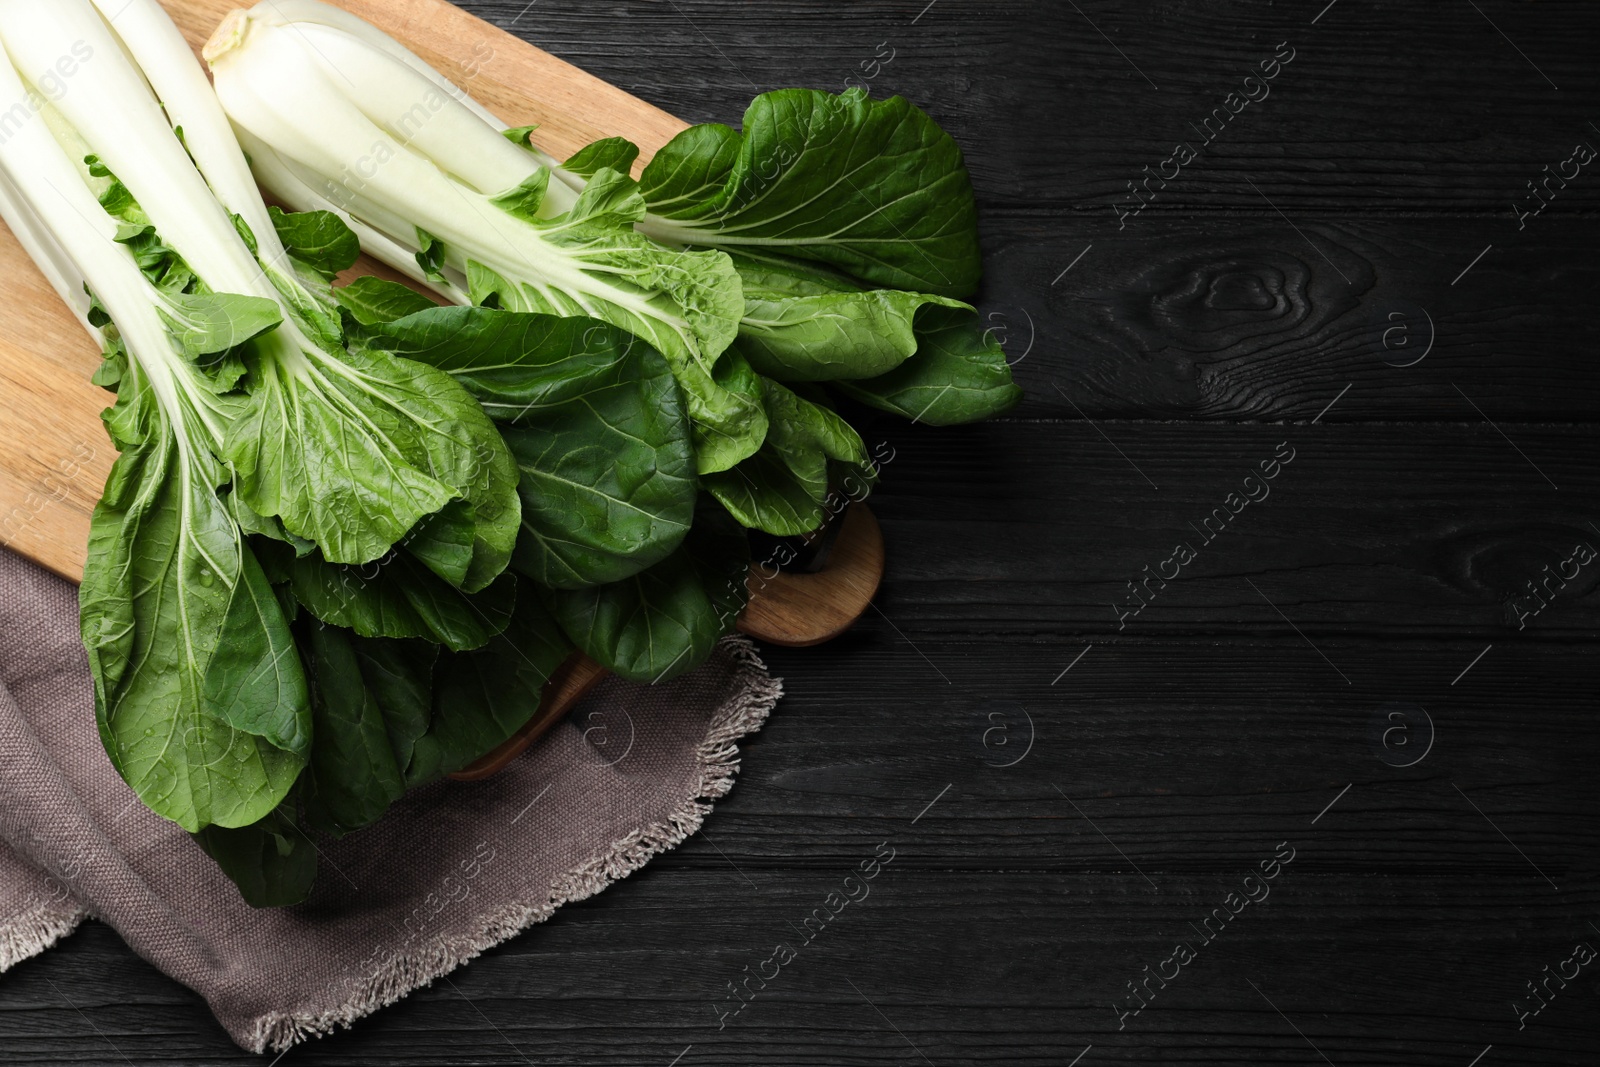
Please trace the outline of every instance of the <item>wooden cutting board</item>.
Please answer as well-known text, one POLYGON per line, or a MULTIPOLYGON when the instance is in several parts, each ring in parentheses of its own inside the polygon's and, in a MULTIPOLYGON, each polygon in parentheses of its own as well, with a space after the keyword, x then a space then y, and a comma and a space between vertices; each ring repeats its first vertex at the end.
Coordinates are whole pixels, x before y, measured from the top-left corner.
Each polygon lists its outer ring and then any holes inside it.
MULTIPOLYGON (((0 543, 75 582, 81 579, 85 559, 89 519, 115 455, 98 418, 111 396, 88 382, 100 359, 90 339, 9 232, 0 225, 0 283, 4 293, 5 321, 0 333, 0 543)), ((687 124, 442 0, 335 0, 342 6, 394 36, 513 126, 539 124, 534 142, 560 159, 602 136, 625 136, 642 147, 644 161, 687 124)), ((197 50, 229 11, 242 5, 231 0, 162 0, 197 50)), ((354 273, 378 273, 378 265, 365 262, 354 273)))

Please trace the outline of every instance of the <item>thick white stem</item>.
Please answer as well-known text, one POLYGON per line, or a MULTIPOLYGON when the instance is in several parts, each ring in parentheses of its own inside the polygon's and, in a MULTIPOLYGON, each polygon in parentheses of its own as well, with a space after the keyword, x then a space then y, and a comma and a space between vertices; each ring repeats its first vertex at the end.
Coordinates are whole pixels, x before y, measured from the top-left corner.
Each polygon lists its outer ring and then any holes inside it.
MULTIPOLYGON (((552 183, 541 213, 550 217, 569 211, 584 183, 582 178, 560 171, 558 161, 542 151, 514 145, 502 135, 508 126, 463 89, 389 35, 348 12, 314 0, 264 0, 248 12, 247 19, 268 26, 291 29, 305 41, 322 67, 365 113, 397 139, 435 160, 450 159, 453 174, 487 196, 510 190, 541 166, 552 170, 561 181, 552 183)), ((493 50, 485 43, 473 62, 488 63, 493 57, 493 50)), ((229 44, 221 30, 212 43, 219 51, 229 44)), ((465 81, 477 76, 477 69, 462 70, 465 81)))
POLYGON ((237 132, 241 144, 249 154, 256 179, 269 194, 292 211, 329 211, 339 216, 357 235, 364 251, 445 299, 458 305, 471 305, 470 296, 461 286, 440 281, 427 275, 415 258, 416 248, 408 248, 362 219, 352 215, 344 204, 337 203, 317 191, 315 178, 302 168, 283 159, 273 148, 242 129, 237 132))
MULTIPOLYGON (((194 368, 177 352, 157 309, 161 297, 140 271, 129 250, 114 239, 119 227, 80 179, 79 173, 32 106, 32 99, 10 62, 0 62, 0 113, 12 114, 17 106, 30 112, 10 136, 0 140, 0 162, 15 190, 78 270, 117 326, 131 357, 139 362, 166 417, 176 425, 184 424, 184 393, 194 377, 194 368)), ((191 447, 184 433, 177 433, 179 450, 187 455, 191 447)), ((223 428, 206 420, 215 441, 220 441, 223 428)))
POLYGON ((532 277, 573 292, 607 290, 600 295, 619 304, 639 303, 636 297, 588 276, 571 258, 550 246, 536 228, 504 212, 480 193, 452 179, 440 166, 397 142, 348 99, 294 30, 253 22, 238 45, 212 58, 218 95, 234 124, 275 148, 286 163, 297 164, 321 178, 326 197, 349 208, 360 197, 385 213, 389 221, 355 209, 351 211, 398 239, 419 226, 458 251, 513 276, 532 277), (313 125, 303 121, 306 113, 318 116, 313 125))
POLYGON ((133 194, 162 237, 215 290, 277 299, 277 294, 183 148, 138 71, 127 63, 116 41, 87 0, 0 0, 0 36, 18 69, 33 82, 52 75, 59 61, 76 47, 87 47, 93 54, 80 65, 54 104, 133 194))
MULTIPOLYGON (((476 101, 465 91, 396 40, 374 26, 342 9, 314 0, 263 0, 248 12, 250 18, 275 26, 322 26, 334 29, 356 38, 400 61, 435 84, 460 102, 496 131, 502 131, 508 127, 495 115, 476 101)), ((494 54, 485 46, 483 61, 487 62, 494 54)), ((470 70, 466 72, 469 78, 476 72, 470 70)))
POLYGON ((291 268, 247 163, 209 81, 179 29, 156 0, 92 0, 157 94, 171 124, 183 130, 183 143, 218 200, 230 212, 241 217, 253 232, 261 259, 287 274, 291 268))
POLYGON ((534 157, 489 126, 463 104, 440 89, 436 83, 395 58, 342 31, 314 25, 295 25, 287 30, 296 35, 333 84, 370 119, 400 143, 433 160, 449 162, 449 169, 456 177, 479 192, 490 196, 510 190, 541 169, 534 157))
MULTIPOLYGON (((478 76, 480 68, 494 59, 494 49, 485 42, 475 46, 473 59, 461 65, 461 84, 453 81, 391 36, 357 16, 319 0, 261 0, 249 13, 250 17, 275 25, 317 25, 339 30, 400 61, 458 101, 498 135, 509 129, 508 124, 469 94, 464 85, 478 76)), ((534 145, 524 150, 532 155, 534 162, 549 169, 564 182, 572 196, 557 190, 559 210, 565 211, 587 182, 583 177, 560 169, 560 161, 534 145)))

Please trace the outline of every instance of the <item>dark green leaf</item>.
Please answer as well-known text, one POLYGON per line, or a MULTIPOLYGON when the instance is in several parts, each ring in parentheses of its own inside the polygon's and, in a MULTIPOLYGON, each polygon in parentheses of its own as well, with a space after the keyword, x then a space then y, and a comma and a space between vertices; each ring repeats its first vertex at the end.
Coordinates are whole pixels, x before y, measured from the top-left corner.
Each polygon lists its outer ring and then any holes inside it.
POLYGON ((398 552, 386 562, 359 566, 333 565, 315 556, 295 560, 289 564, 291 589, 297 601, 321 622, 350 629, 362 637, 423 638, 458 651, 482 647, 507 627, 515 600, 515 579, 508 573, 480 593, 468 594, 448 584, 405 552, 398 552))
POLYGON ((312 622, 304 627, 305 651, 312 687, 316 742, 300 787, 307 824, 335 836, 358 830, 376 821, 405 791, 401 768, 397 764, 382 706, 367 685, 347 631, 312 622))
POLYGON ((259 543, 261 539, 280 542, 298 556, 308 555, 317 548, 314 544, 287 532, 278 519, 262 516, 251 508, 235 493, 229 492, 226 497, 229 512, 245 534, 258 539, 256 546, 256 555, 267 570, 268 580, 275 584, 283 579, 277 578, 264 552, 271 553, 273 547, 259 543))
POLYGON ((692 422, 693 437, 698 469, 702 476, 728 470, 757 451, 769 432, 769 417, 764 405, 760 378, 737 348, 730 348, 722 357, 706 385, 697 374, 680 375, 680 382, 695 383, 684 387, 692 422))
MULTIPOLYGON (((252 256, 259 257, 259 246, 254 233, 243 217, 233 212, 230 217, 236 231, 244 241, 252 256)), ((269 208, 269 211, 276 211, 276 208, 269 208)))
POLYGON ((833 411, 771 380, 762 380, 771 426, 766 443, 758 454, 728 472, 704 477, 701 484, 742 524, 778 536, 795 536, 815 530, 823 521, 832 463, 865 465, 868 457, 859 435, 833 411))
POLYGON ((1021 400, 1022 390, 1014 384, 1005 353, 993 336, 982 330, 975 314, 954 308, 929 309, 919 319, 919 347, 916 355, 885 376, 861 381, 841 381, 833 384, 842 393, 868 405, 930 425, 945 426, 982 420, 1007 412, 1021 400))
POLYGON ((235 829, 211 826, 194 834, 195 840, 237 886, 246 903, 255 908, 287 907, 303 902, 309 895, 317 874, 318 858, 315 846, 295 824, 294 816, 286 804, 251 825, 235 829))
POLYGON ((648 344, 596 320, 468 308, 434 309, 384 326, 370 343, 453 374, 498 422, 521 471, 522 533, 514 563, 520 571, 545 585, 578 587, 618 580, 662 559, 676 547, 689 527, 695 501, 695 473, 686 412, 669 366, 648 344))
POLYGON ((947 298, 888 289, 864 290, 839 274, 794 262, 735 256, 743 280, 746 308, 737 348, 761 374, 783 381, 796 382, 874 378, 889 372, 917 353, 925 334, 943 325, 951 309, 964 311, 975 325, 978 313, 968 305, 947 298))
POLYGON ((427 277, 441 281, 447 280, 443 274, 446 251, 444 244, 440 239, 419 228, 417 232, 420 248, 416 255, 417 262, 427 277))
POLYGON ((968 297, 977 287, 981 270, 973 192, 960 149, 926 114, 900 97, 874 102, 858 89, 836 96, 814 90, 790 89, 760 95, 744 115, 742 136, 724 128, 695 127, 671 141, 644 170, 641 186, 652 213, 642 231, 666 242, 737 249, 759 248, 830 264, 876 285, 956 297, 968 297))
MULTIPOLYGON (((608 226, 619 224, 630 225, 642 219, 646 213, 646 205, 635 181, 626 174, 607 168, 601 168, 586 183, 573 206, 554 226, 564 229, 586 223, 581 229, 588 230, 598 224, 608 226)), ((627 258, 638 259, 638 252, 647 251, 656 259, 663 250, 630 242, 625 247, 630 254, 627 258)), ((720 261, 707 261, 721 267, 720 261)), ((651 288, 668 288, 662 285, 651 288)))
POLYGON ((536 595, 520 597, 512 621, 503 634, 481 650, 442 657, 437 668, 433 712, 428 732, 416 741, 406 780, 408 787, 423 784, 461 769, 504 742, 531 718, 540 705, 545 684, 570 653, 571 647, 536 595))
POLYGON ((85 160, 90 176, 100 180, 98 200, 106 212, 121 222, 138 229, 150 227, 150 219, 139 206, 132 193, 97 155, 88 155, 85 160))
POLYGON ((235 490, 258 514, 279 517, 291 533, 316 543, 331 562, 361 564, 380 558, 423 519, 460 497, 472 504, 477 527, 475 551, 483 556, 467 588, 482 587, 509 562, 519 521, 515 463, 480 405, 444 373, 378 350, 348 351, 337 357, 311 351, 300 370, 276 360, 262 361, 253 382, 250 407, 229 428, 224 451, 235 473, 235 490))
POLYGON ((177 342, 192 358, 226 352, 281 324, 284 314, 276 302, 268 299, 232 294, 171 294, 157 310, 177 342))
POLYGON ((535 170, 514 189, 491 198, 491 202, 513 216, 534 222, 540 221, 539 209, 544 202, 550 179, 550 170, 541 167, 535 170))
POLYGON ((242 553, 239 577, 222 627, 228 638, 219 642, 207 666, 202 694, 211 714, 235 729, 258 737, 287 752, 304 755, 311 747, 312 723, 306 712, 308 701, 307 683, 296 653, 295 643, 275 594, 254 554, 247 548, 242 553))
POLYGON ((471 509, 464 501, 457 500, 449 503, 444 509, 422 520, 403 541, 404 550, 449 584, 460 589, 466 582, 473 562, 474 535, 476 528, 471 509))
POLYGON ((578 151, 562 165, 563 169, 589 179, 601 169, 609 168, 623 175, 628 174, 640 153, 639 147, 625 138, 615 137, 597 141, 578 151))
POLYGON ((403 770, 409 766, 416 741, 426 734, 431 722, 435 668, 440 656, 440 647, 422 640, 402 641, 382 639, 366 639, 352 636, 351 645, 360 664, 362 677, 382 710, 396 766, 403 770))
POLYGON ((328 281, 354 266, 361 253, 359 238, 337 214, 329 211, 312 211, 288 213, 272 205, 269 210, 277 235, 291 256, 328 281))
POLYGON ((715 203, 720 203, 740 158, 744 140, 739 132, 720 124, 701 124, 682 131, 654 157, 641 176, 641 191, 652 214, 670 219, 697 219, 715 203))
POLYGON ((681 547, 664 561, 625 581, 590 589, 549 592, 550 603, 565 632, 580 649, 619 676, 632 681, 653 683, 679 676, 703 664, 720 638, 732 632, 748 598, 746 582, 750 556, 746 532, 719 507, 700 508, 693 529, 681 547))
POLYGON ((361 325, 372 326, 390 322, 437 306, 436 302, 403 284, 370 276, 363 276, 344 286, 334 290, 334 297, 361 325))

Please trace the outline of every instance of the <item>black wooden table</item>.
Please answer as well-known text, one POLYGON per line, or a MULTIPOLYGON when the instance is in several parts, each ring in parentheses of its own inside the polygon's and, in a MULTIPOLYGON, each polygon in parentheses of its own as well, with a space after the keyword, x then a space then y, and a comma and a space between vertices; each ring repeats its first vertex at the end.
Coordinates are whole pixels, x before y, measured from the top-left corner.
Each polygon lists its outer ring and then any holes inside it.
MULTIPOLYGON (((1455 1067, 1600 1063, 1600 964, 1577 946, 1600 946, 1600 733, 1595 724, 1600 618, 1600 543, 1597 452, 1600 163, 1573 163, 1575 145, 1600 147, 1599 9, 1580 0, 1032 2, 500 1, 468 7, 686 119, 735 121, 758 89, 861 83, 920 102, 967 147, 983 210, 988 277, 982 308, 1010 351, 1028 401, 1001 423, 948 432, 868 419, 866 435, 895 449, 878 502, 892 557, 878 611, 831 647, 768 655, 790 695, 746 753, 741 783, 698 836, 645 871, 343 1035, 290 1052, 283 1064, 438 1065, 1314 1064, 1455 1067), (854 898, 790 960, 773 960, 816 908, 854 898), (865 890, 846 876, 877 853, 894 856, 865 890), (729 985, 776 972, 750 1003, 729 985)), ((0 980, 0 1063, 246 1063, 194 996, 135 958, 107 928, 93 925, 0 980)))

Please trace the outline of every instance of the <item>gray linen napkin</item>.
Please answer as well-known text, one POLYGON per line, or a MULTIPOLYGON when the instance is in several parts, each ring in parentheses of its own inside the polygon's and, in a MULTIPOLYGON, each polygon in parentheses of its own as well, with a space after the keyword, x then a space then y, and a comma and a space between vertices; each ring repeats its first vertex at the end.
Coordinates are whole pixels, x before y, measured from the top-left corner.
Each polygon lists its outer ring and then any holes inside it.
POLYGON ((45 949, 90 915, 113 925, 136 952, 202 995, 234 1040, 249 1051, 276 1051, 388 1005, 553 913, 561 904, 590 896, 685 839, 733 784, 739 738, 759 729, 782 691, 745 639, 729 638, 704 668, 672 683, 646 688, 608 680, 571 717, 504 772, 482 783, 439 783, 408 796, 378 825, 339 841, 320 840, 321 872, 313 899, 293 909, 253 911, 185 833, 141 806, 110 765, 95 730, 91 683, 78 635, 75 587, 0 549, 0 971, 45 949))

